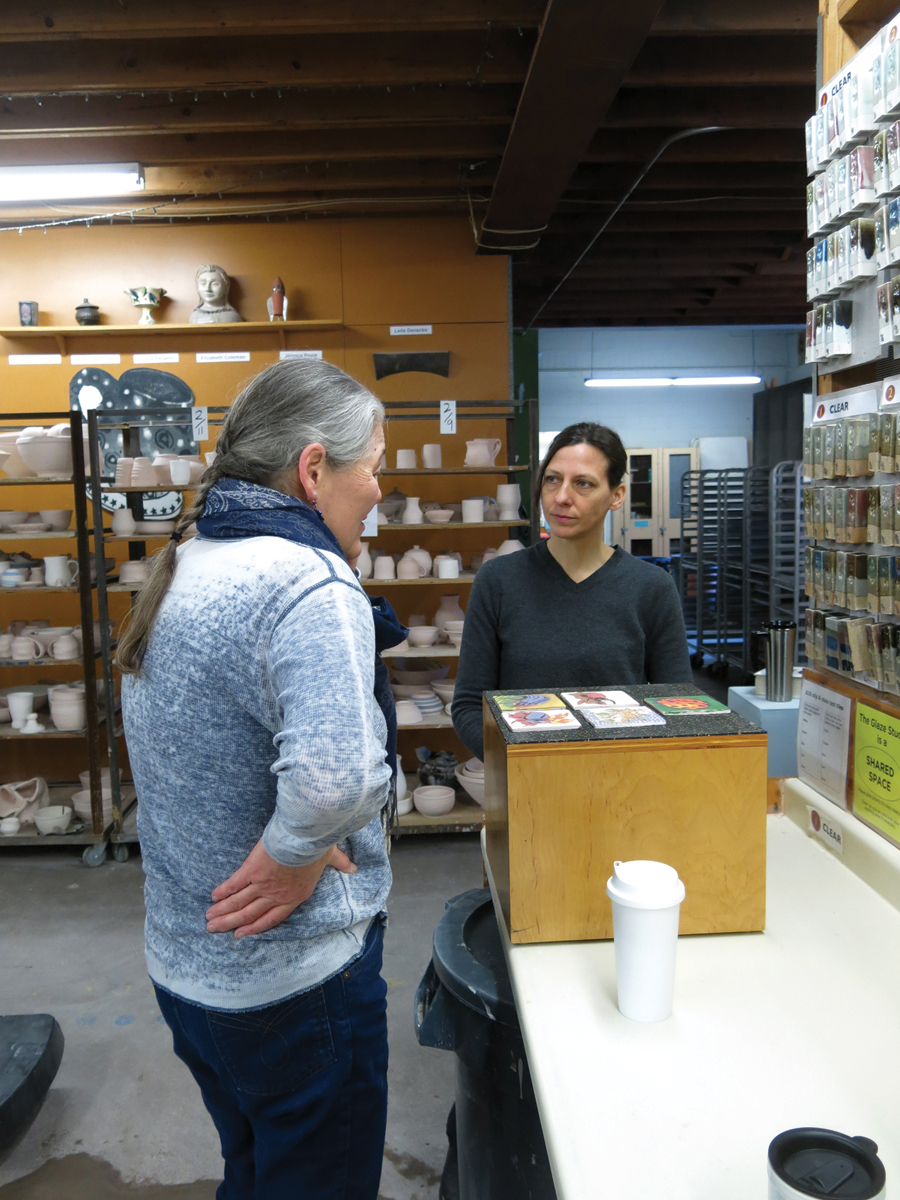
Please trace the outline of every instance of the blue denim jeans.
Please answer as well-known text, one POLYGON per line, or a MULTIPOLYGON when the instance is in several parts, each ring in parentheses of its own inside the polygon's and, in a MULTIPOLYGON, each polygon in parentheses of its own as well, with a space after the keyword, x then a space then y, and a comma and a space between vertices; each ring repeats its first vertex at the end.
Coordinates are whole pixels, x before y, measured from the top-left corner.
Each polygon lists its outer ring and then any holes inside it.
POLYGON ((173 1034, 174 1051, 192 1072, 220 1137, 225 1177, 216 1194, 220 1200, 377 1200, 382 1165, 387 1109, 387 1064, 386 986, 381 976, 384 925, 377 917, 370 927, 362 955, 339 974, 315 989, 262 1009, 232 1012, 206 1009, 156 988, 160 1009, 173 1034))

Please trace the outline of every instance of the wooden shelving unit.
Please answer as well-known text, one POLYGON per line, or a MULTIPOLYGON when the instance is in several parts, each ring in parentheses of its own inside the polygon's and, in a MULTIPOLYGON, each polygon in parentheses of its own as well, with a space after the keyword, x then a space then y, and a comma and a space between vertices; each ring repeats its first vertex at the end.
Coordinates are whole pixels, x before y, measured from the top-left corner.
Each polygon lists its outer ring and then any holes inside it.
POLYGON ((68 342, 73 339, 100 338, 164 337, 191 335, 203 338, 210 337, 275 334, 284 349, 287 335, 343 329, 343 322, 339 320, 323 319, 319 320, 295 320, 279 322, 259 321, 243 321, 223 324, 157 323, 150 325, 135 324, 131 325, 61 326, 22 326, 0 327, 0 336, 9 340, 53 339, 60 353, 65 356, 68 352, 68 342))

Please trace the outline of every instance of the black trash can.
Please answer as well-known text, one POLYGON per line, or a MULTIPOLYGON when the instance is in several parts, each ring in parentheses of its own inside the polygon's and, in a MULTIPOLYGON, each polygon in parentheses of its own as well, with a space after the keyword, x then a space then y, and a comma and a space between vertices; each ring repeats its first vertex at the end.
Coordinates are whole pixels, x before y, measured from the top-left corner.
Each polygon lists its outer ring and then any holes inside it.
POLYGON ((456 1053, 456 1129, 460 1200, 557 1200, 493 904, 488 889, 474 889, 449 900, 433 937, 433 958, 417 990, 415 1020, 419 1044, 456 1053))

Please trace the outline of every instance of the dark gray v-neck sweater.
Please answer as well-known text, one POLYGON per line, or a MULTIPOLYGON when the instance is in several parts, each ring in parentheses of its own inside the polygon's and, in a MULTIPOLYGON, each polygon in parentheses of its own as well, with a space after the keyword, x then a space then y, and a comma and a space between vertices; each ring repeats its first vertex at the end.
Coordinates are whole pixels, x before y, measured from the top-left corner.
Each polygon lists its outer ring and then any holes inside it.
POLYGON ((532 547, 491 561, 478 571, 467 610, 452 710, 455 731, 473 754, 483 758, 482 692, 497 689, 568 687, 582 688, 634 683, 690 683, 692 676, 680 602, 674 581, 663 569, 640 560, 617 548, 606 564, 581 583, 575 583, 551 555, 544 540, 532 547))

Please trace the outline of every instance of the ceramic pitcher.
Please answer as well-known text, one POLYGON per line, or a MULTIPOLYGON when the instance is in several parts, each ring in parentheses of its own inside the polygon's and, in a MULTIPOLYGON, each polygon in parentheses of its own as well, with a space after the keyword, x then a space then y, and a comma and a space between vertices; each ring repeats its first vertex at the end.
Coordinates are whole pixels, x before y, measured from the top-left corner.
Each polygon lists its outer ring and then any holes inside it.
POLYGON ((480 438, 466 442, 467 450, 465 460, 465 466, 493 466, 502 444, 500 440, 495 438, 480 438))

